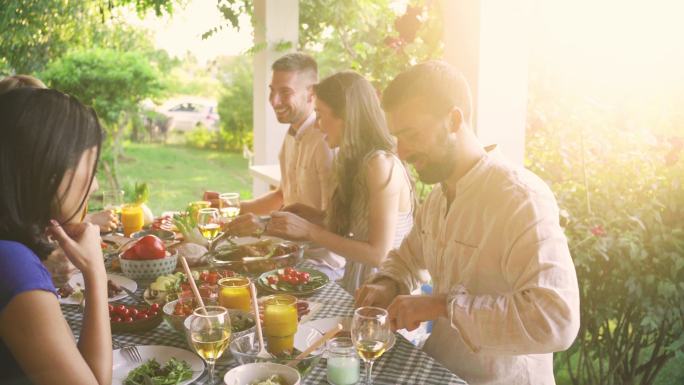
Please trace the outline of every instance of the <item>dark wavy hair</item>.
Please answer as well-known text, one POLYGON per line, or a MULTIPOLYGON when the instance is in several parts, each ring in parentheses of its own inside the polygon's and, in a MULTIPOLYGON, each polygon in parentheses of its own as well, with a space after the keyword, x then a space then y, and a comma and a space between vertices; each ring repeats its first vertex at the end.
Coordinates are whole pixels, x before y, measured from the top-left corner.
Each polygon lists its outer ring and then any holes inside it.
POLYGON ((368 199, 367 191, 358 191, 356 179, 359 175, 366 176, 362 168, 374 152, 380 150, 394 153, 395 142, 389 132, 376 90, 362 75, 352 71, 342 71, 328 77, 313 87, 316 97, 330 107, 335 116, 344 120, 344 129, 339 149, 333 167, 337 185, 331 200, 327 221, 328 229, 340 235, 347 236, 350 230, 352 214, 351 210, 354 199, 368 199))
MULTIPOLYGON (((84 152, 95 146, 98 152, 88 187, 92 184, 98 163, 103 135, 101 126, 94 111, 80 102, 75 98, 55 90, 30 88, 19 88, 0 94, 0 239, 20 242, 34 251, 41 259, 45 259, 54 248, 44 233, 58 200, 57 191, 67 171, 76 167, 84 152)), ((86 190, 79 206, 69 220, 82 212, 88 195, 86 190)))

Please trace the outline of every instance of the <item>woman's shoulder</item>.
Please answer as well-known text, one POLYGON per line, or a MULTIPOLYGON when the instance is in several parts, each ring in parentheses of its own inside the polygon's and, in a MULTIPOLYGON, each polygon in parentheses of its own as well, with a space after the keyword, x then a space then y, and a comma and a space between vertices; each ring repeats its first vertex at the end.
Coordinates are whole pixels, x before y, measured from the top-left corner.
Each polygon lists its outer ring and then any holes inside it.
POLYGON ((6 240, 0 240, 0 264, 8 263, 13 260, 23 258, 35 259, 39 261, 38 256, 28 247, 22 243, 14 241, 6 240))
POLYGON ((14 241, 0 240, 0 297, 0 306, 3 306, 7 303, 1 303, 8 301, 10 297, 24 291, 34 289, 41 289, 51 291, 55 291, 50 274, 33 251, 25 245, 14 241))

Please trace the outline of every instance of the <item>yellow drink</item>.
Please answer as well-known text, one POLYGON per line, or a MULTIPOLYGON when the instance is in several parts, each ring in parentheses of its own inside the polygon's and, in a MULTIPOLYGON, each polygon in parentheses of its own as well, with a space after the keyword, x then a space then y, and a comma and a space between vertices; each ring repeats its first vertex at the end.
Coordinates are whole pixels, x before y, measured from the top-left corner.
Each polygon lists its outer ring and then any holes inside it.
POLYGON ((386 349, 386 345, 384 341, 370 340, 363 340, 356 343, 356 347, 359 354, 365 361, 373 361, 378 358, 384 353, 386 349))
POLYGON ((268 351, 273 354, 290 353, 294 346, 294 335, 296 334, 298 325, 298 318, 296 306, 296 298, 289 295, 274 295, 267 298, 264 303, 264 333, 267 339, 268 351))
POLYGON ((127 205, 122 208, 122 212, 121 217, 124 233, 126 237, 133 233, 141 230, 143 226, 144 222, 144 217, 143 212, 141 207, 137 205, 127 205))
POLYGON ((240 212, 240 208, 238 207, 222 207, 220 210, 221 216, 228 219, 232 219, 238 216, 240 212))
POLYGON ((250 282, 248 278, 242 277, 232 277, 228 278, 224 278, 218 281, 219 289, 219 305, 228 309, 237 309, 249 312, 251 308, 251 297, 249 287, 250 282))
POLYGON ((220 225, 216 223, 208 223, 206 224, 202 224, 198 225, 198 227, 203 237, 210 240, 214 239, 218 234, 220 229, 220 225))
POLYGON ((220 358, 229 344, 231 332, 228 330, 220 328, 209 330, 203 330, 199 332, 192 332, 191 337, 195 351, 206 361, 214 361, 220 358))

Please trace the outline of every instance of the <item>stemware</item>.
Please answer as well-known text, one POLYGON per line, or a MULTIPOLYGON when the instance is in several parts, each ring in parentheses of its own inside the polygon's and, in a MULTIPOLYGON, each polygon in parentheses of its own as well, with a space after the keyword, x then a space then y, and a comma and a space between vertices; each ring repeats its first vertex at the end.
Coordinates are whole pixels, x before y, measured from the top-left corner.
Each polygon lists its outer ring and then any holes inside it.
POLYGON ((213 385, 214 379, 215 363, 222 355, 229 344, 231 333, 231 326, 230 317, 227 309, 219 306, 206 306, 195 309, 189 329, 193 347, 200 357, 206 362, 209 372, 209 383, 213 385))
POLYGON ((387 310, 376 307, 361 307, 356 309, 352 320, 351 331, 352 339, 359 355, 365 363, 366 373, 366 385, 372 385, 372 369, 374 361, 380 357, 385 351, 391 338, 391 334, 387 310))
POLYGON ((228 193, 223 193, 219 195, 220 214, 225 220, 229 221, 233 219, 239 215, 240 211, 240 197, 239 193, 230 192, 228 193))
POLYGON ((211 243, 219 234, 221 227, 219 220, 219 214, 218 209, 214 208, 201 208, 198 213, 198 227, 202 235, 206 239, 211 243))

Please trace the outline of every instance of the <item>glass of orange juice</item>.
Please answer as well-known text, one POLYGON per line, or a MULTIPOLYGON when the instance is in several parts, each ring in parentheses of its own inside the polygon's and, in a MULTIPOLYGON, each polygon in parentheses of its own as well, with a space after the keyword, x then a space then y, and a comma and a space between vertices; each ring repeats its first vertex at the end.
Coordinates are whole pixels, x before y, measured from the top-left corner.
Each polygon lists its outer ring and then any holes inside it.
POLYGON ((264 335, 266 335, 268 351, 275 355, 286 353, 291 354, 294 347, 294 337, 297 331, 298 323, 298 318, 296 304, 297 300, 296 297, 289 295, 272 295, 264 299, 264 313, 263 317, 264 329, 264 335))
POLYGON ((230 309, 239 309, 249 312, 251 308, 251 296, 249 290, 250 282, 249 278, 243 277, 229 277, 218 280, 219 290, 219 302, 220 306, 230 309))
POLYGON ((143 226, 144 222, 144 217, 142 208, 138 205, 125 205, 122 209, 121 219, 125 237, 129 237, 133 233, 141 230, 143 226))

